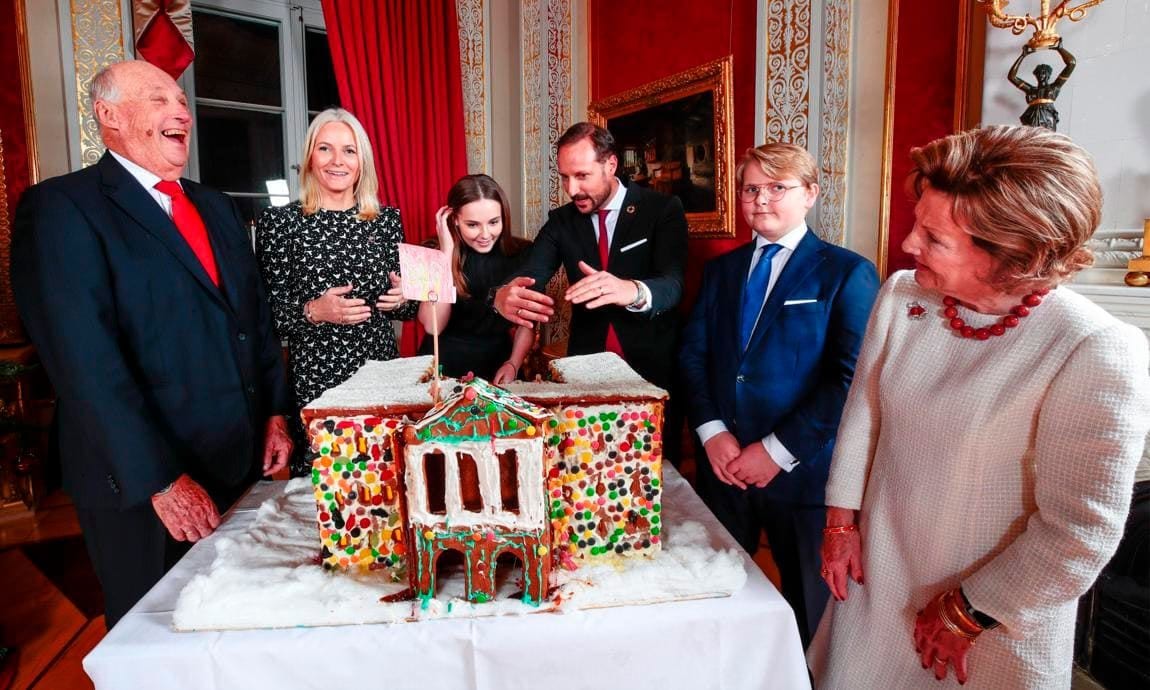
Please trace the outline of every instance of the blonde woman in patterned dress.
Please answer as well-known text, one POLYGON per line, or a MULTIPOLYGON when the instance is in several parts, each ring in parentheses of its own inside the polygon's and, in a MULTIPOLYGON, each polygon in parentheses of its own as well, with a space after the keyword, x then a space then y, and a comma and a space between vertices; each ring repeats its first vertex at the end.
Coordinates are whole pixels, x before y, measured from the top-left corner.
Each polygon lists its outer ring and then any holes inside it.
POLYGON ((897 272, 885 284, 873 311, 840 427, 826 494, 828 508, 821 570, 833 596, 808 656, 821 688, 913 688, 966 685, 983 688, 1069 688, 1077 603, 1116 548, 1126 518, 1134 475, 1150 420, 1147 338, 1061 283, 1093 261, 1085 244, 1100 221, 1102 193, 1090 156, 1064 136, 1038 128, 1011 126, 964 131, 911 151, 917 222, 902 246, 916 261, 916 270, 897 272))
MULTIPOLYGON (((370 143, 358 119, 343 109, 329 109, 318 114, 308 129, 300 178, 301 200, 280 208, 268 208, 259 218, 256 229, 256 250, 270 297, 278 333, 288 343, 290 372, 297 406, 302 407, 329 388, 345 381, 367 360, 388 360, 398 355, 392 321, 412 319, 418 305, 404 301, 401 295, 397 246, 404 238, 398 208, 381 207, 376 194, 378 187, 370 143)), ((299 455, 292 463, 293 475, 309 471, 308 458, 299 455)), ((298 449, 307 449, 297 414, 294 427, 298 449)))

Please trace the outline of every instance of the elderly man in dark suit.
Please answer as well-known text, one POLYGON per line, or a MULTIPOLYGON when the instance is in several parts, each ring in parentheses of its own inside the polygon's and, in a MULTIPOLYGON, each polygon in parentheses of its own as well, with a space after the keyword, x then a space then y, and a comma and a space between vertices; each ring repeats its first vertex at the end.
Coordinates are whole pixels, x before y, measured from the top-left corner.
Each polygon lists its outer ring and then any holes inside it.
POLYGON ((783 594, 794 610, 805 648, 814 632, 829 593, 820 575, 820 551, 825 514, 824 493, 835 437, 860 346, 879 283, 875 267, 862 256, 820 240, 803 220, 818 196, 817 167, 807 150, 792 144, 769 144, 747 151, 735 174, 740 207, 755 240, 707 263, 698 301, 684 332, 681 364, 689 395, 688 417, 704 448, 698 464, 698 492, 741 545, 753 554, 765 529, 773 558, 779 569, 783 594))
POLYGON ((73 497, 90 555, 105 592, 107 624, 111 628, 186 551, 188 543, 208 536, 219 523, 219 515, 262 470, 267 475, 285 467, 291 447, 282 413, 290 408, 283 365, 258 269, 243 225, 229 197, 179 177, 187 159, 191 119, 183 92, 165 72, 145 62, 130 61, 109 66, 94 78, 89 92, 107 153, 92 167, 29 187, 17 209, 12 246, 12 282, 20 312, 58 396, 57 422, 65 488, 73 497))
POLYGON ((573 304, 568 355, 611 351, 623 357, 640 375, 665 388, 670 388, 678 334, 677 306, 681 298, 687 247, 687 222, 681 202, 633 184, 625 187, 615 175, 618 165, 613 136, 605 129, 586 122, 572 125, 557 142, 557 166, 564 189, 573 201, 551 212, 518 276, 494 294, 494 308, 514 323, 530 327, 535 322, 545 322, 553 314, 552 299, 528 286, 543 287, 561 265, 565 267, 570 285, 565 296, 573 304))

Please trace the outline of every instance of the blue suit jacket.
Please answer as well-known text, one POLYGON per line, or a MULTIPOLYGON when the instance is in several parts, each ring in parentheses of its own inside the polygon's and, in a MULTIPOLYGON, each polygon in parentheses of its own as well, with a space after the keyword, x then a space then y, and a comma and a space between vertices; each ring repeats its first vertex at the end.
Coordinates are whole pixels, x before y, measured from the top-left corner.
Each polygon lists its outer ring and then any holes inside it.
POLYGON ((856 253, 824 242, 809 229, 785 266, 767 300, 745 353, 739 341, 739 310, 754 249, 754 241, 715 259, 706 264, 701 290, 685 332, 680 360, 689 394, 689 418, 693 429, 711 420, 722 420, 743 447, 774 433, 800 464, 790 472, 781 472, 766 488, 769 497, 811 505, 822 505, 834 440, 871 308, 880 283, 874 265, 856 253), (787 306, 787 301, 814 300, 787 306))
POLYGON ((17 210, 12 245, 12 284, 23 321, 57 393, 57 417, 64 485, 81 508, 116 508, 146 505, 151 495, 184 473, 223 485, 237 485, 252 473, 267 417, 290 409, 283 363, 258 269, 247 235, 230 198, 185 179, 181 183, 206 225, 222 283, 217 289, 165 211, 117 161, 107 154, 95 166, 37 184, 26 191, 17 210))

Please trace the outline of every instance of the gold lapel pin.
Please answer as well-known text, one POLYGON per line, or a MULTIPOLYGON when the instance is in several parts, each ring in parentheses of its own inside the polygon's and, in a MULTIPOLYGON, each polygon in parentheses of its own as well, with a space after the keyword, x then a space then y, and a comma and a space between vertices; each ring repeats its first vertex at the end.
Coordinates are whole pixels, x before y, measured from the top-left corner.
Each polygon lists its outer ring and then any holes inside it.
POLYGON ((625 210, 626 210, 626 213, 630 214, 634 214, 636 211, 636 207, 632 204, 633 205, 628 205, 625 210))

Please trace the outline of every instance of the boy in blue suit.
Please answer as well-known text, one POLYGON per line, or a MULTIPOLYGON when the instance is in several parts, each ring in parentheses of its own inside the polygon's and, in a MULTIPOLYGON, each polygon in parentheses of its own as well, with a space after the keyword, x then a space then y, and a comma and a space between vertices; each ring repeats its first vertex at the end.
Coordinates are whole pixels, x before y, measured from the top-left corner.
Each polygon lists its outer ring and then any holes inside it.
POLYGON ((820 575, 820 551, 825 512, 824 493, 836 432, 879 281, 874 264, 850 251, 821 241, 804 221, 818 194, 816 163, 806 150, 793 144, 767 144, 747 151, 735 172, 739 204, 755 240, 706 264, 702 286, 685 334, 680 359, 689 394, 689 419, 704 449, 698 455, 698 492, 748 553, 755 553, 764 528, 782 580, 782 594, 794 610, 804 647, 810 642, 829 593, 820 575))

